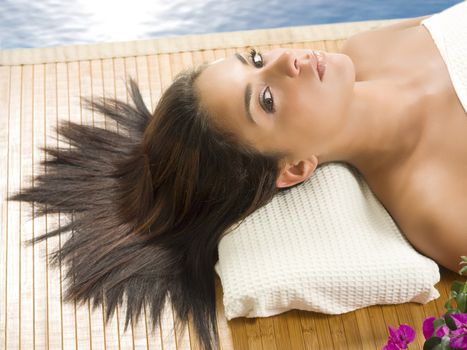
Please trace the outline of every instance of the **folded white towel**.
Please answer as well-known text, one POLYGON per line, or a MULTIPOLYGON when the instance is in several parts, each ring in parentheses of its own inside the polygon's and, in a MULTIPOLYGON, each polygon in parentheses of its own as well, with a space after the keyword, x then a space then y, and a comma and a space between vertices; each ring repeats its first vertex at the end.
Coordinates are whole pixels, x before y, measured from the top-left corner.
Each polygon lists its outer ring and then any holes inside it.
POLYGON ((464 109, 467 114, 467 2, 463 1, 443 11, 423 20, 421 24, 427 28, 431 35, 448 69, 449 74, 455 90, 464 109))
POLYGON ((300 309, 332 314, 337 314, 376 304, 394 304, 412 301, 424 304, 440 296, 434 286, 440 278, 438 265, 432 260, 418 253, 402 234, 390 215, 374 195, 359 172, 345 163, 329 163, 318 168, 307 182, 288 193, 276 196, 272 202, 252 214, 234 231, 223 237, 219 245, 219 260, 215 266, 223 287, 223 300, 227 319, 243 316, 247 317, 270 316, 293 309, 300 309))

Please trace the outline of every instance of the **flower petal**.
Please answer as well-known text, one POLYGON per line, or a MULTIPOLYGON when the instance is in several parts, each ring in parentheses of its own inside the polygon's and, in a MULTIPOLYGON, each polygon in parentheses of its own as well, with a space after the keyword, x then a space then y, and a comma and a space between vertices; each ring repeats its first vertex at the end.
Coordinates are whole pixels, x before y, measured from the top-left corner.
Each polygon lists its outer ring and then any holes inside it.
POLYGON ((392 340, 390 338, 387 343, 382 349, 383 350, 400 350, 400 348, 396 346, 392 340))
POLYGON ((413 328, 408 325, 404 324, 402 324, 399 329, 404 335, 405 339, 406 339, 407 343, 411 343, 415 338, 415 332, 413 328))
POLYGON ((467 328, 460 328, 458 329, 457 329, 453 331, 451 331, 450 336, 451 338, 456 337, 458 337, 465 334, 467 335, 467 328))
POLYGON ((435 319, 435 317, 429 317, 425 319, 423 323, 423 332, 425 339, 425 340, 431 338, 434 332, 434 329, 433 322, 435 319))
POLYGON ((454 321, 456 324, 457 328, 458 328, 464 325, 467 325, 467 314, 463 313, 458 313, 460 314, 453 314, 449 315, 454 319, 454 321))
POLYGON ((391 339, 397 339, 398 337, 398 331, 392 327, 390 326, 388 326, 389 334, 391 339))
POLYGON ((445 335, 449 335, 450 330, 447 325, 443 325, 443 326, 438 328, 436 331, 436 336, 440 337, 441 338, 445 335))
POLYGON ((450 347, 454 349, 460 349, 464 350, 467 349, 467 334, 465 333, 453 338, 451 335, 450 343, 450 347))

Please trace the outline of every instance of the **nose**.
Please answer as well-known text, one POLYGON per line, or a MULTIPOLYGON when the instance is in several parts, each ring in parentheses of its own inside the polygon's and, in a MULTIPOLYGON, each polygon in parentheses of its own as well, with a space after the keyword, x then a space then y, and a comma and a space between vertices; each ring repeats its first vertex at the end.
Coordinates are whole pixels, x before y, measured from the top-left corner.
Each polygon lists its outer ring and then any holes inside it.
POLYGON ((281 53, 276 57, 273 60, 269 65, 267 63, 265 66, 269 72, 273 72, 282 75, 284 74, 292 78, 296 76, 299 72, 297 59, 293 53, 287 50, 281 53))

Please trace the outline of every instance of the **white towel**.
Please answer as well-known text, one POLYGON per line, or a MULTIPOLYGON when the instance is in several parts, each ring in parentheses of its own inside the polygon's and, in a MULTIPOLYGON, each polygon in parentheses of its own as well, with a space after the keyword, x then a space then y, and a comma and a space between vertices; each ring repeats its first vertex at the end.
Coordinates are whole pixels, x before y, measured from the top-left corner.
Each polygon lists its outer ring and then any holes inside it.
POLYGON ((225 313, 228 320, 237 317, 261 317, 274 315, 294 308, 331 314, 338 314, 377 304, 393 304, 409 302, 426 303, 440 296, 434 286, 440 279, 439 268, 434 261, 420 254, 412 247, 381 203, 377 199, 360 174, 345 163, 329 163, 318 168, 309 181, 285 194, 276 196, 272 202, 253 213, 236 229, 222 238, 219 245, 219 262, 214 266, 222 282, 225 313))
POLYGON ((463 1, 443 11, 423 20, 421 24, 427 28, 431 35, 447 67, 454 88, 464 109, 467 114, 467 2, 463 1))

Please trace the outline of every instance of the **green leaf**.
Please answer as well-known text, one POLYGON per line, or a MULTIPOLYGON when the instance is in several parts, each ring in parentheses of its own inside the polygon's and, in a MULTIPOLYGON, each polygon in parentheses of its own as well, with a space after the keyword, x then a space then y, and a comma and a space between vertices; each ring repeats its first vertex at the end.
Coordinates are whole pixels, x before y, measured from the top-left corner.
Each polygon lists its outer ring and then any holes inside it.
POLYGON ((453 309, 450 302, 453 298, 454 297, 449 297, 449 299, 445 302, 444 307, 448 310, 453 310, 453 309))
POLYGON ((450 310, 446 312, 445 315, 451 315, 456 313, 460 313, 459 312, 458 310, 450 310))
POLYGON ((445 335, 442 339, 441 342, 440 346, 441 346, 440 350, 449 350, 451 349, 449 345, 450 341, 450 340, 449 336, 445 335))
POLYGON ((430 349, 435 350, 451 350, 453 349, 449 346, 450 340, 449 336, 443 336, 439 344, 435 345, 430 349))
POLYGON ((423 348, 423 350, 434 350, 437 345, 441 344, 441 338, 439 337, 433 336, 425 341, 423 348))
POLYGON ((461 313, 466 313, 466 307, 467 297, 467 293, 460 293, 456 296, 456 300, 457 306, 458 308, 461 313))
POLYGON ((447 312, 444 317, 447 325, 448 326, 450 330, 456 330, 457 328, 455 322, 451 316, 450 315, 454 312, 447 312))
POLYGON ((451 291, 457 291, 455 292, 460 293, 464 285, 464 282, 458 281, 453 281, 451 285, 451 291))
POLYGON ((437 318, 439 319, 435 319, 433 323, 435 330, 439 328, 440 327, 441 327, 446 324, 445 320, 441 318, 437 318))
POLYGON ((464 266, 464 268, 463 266, 459 272, 459 274, 463 275, 463 274, 467 273, 467 266, 464 266))

